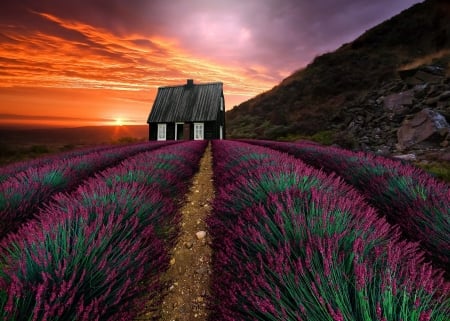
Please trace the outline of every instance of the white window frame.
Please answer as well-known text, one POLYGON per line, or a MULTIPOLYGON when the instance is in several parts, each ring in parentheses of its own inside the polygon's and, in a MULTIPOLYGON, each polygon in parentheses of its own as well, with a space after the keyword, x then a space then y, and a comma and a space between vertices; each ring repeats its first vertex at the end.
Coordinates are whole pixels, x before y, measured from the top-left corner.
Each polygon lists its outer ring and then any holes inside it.
POLYGON ((157 140, 160 141, 164 141, 166 140, 167 128, 167 124, 165 123, 160 123, 158 124, 157 125, 157 140))
POLYGON ((194 123, 194 140, 203 140, 204 138, 204 123, 194 123))

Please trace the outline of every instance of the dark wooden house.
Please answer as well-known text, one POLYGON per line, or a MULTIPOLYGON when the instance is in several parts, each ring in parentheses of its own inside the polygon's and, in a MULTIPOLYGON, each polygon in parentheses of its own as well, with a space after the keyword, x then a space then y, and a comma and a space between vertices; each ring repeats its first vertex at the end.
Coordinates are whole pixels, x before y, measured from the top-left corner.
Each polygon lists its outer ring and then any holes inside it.
POLYGON ((192 140, 215 139, 225 139, 225 106, 223 92, 223 85, 221 82, 198 84, 194 84, 193 79, 188 79, 186 84, 178 86, 169 86, 157 88, 159 89, 147 122, 149 125, 149 140, 192 140))

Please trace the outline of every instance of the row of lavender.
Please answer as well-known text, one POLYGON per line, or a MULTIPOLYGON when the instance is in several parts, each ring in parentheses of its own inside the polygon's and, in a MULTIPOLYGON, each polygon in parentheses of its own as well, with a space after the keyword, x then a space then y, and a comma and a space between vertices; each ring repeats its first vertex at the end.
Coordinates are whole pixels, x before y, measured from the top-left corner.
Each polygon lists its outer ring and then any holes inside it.
POLYGON ((30 222, 14 234, 10 235, 0 243, 0 320, 133 320, 146 304, 157 304, 161 286, 158 278, 168 265, 168 253, 178 232, 179 214, 179 200, 176 195, 184 195, 188 181, 197 169, 200 157, 205 147, 205 142, 186 142, 168 146, 127 159, 117 166, 103 171, 87 181, 70 194, 62 193, 55 195, 39 214, 37 219, 30 222), (151 294, 144 298, 143 293, 151 294))
POLYGON ((405 164, 398 161, 361 152, 355 152, 333 147, 327 147, 307 142, 293 143, 288 143, 268 141, 250 141, 256 144, 265 146, 291 154, 299 158, 308 164, 321 169, 329 173, 334 172, 363 194, 373 207, 378 209, 380 214, 385 215, 388 221, 399 226, 404 236, 413 241, 417 241, 436 265, 446 270, 446 277, 450 277, 450 187, 446 183, 440 182, 422 170, 411 165, 405 164))
POLYGON ((8 234, 15 231, 28 220, 33 217, 34 213, 41 204, 49 199, 54 193, 73 189, 85 179, 96 172, 117 164, 125 158, 141 152, 158 148, 169 143, 165 142, 151 142, 118 147, 102 148, 94 148, 71 154, 63 154, 60 158, 54 157, 46 159, 52 161, 31 162, 27 170, 21 166, 13 167, 20 170, 14 175, 10 176, 0 183, 0 240, 8 234))
POLYGON ((112 150, 115 148, 120 148, 123 146, 100 145, 102 146, 93 146, 60 153, 44 157, 41 157, 30 160, 26 160, 18 162, 13 163, 5 166, 0 167, 0 183, 6 180, 12 176, 16 175, 20 172, 27 170, 32 167, 38 167, 49 164, 53 162, 71 158, 85 155, 89 153, 95 152, 99 152, 107 150, 112 150))
POLYGON ((212 215, 207 219, 213 240, 213 281, 212 320, 335 320, 379 320, 442 321, 450 319, 450 286, 442 277, 442 272, 424 262, 423 254, 417 245, 400 239, 400 230, 392 227, 366 203, 361 195, 339 178, 314 169, 286 154, 262 147, 229 141, 217 141, 213 143, 215 181, 217 190, 212 215))

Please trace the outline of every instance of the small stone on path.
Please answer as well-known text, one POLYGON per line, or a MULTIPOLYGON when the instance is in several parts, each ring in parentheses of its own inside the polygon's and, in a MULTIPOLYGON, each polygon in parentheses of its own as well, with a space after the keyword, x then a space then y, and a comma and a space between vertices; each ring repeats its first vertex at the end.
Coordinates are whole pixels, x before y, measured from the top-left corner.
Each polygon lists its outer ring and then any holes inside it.
POLYGON ((201 240, 202 239, 206 236, 206 231, 200 231, 196 233, 196 235, 197 239, 201 240))

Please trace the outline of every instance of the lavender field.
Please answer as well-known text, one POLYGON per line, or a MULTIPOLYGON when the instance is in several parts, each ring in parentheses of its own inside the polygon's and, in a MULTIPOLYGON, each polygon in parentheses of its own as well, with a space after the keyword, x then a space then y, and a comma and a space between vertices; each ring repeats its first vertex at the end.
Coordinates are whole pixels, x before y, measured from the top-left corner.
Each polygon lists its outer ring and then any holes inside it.
MULTIPOLYGON (((190 178, 196 171, 206 143, 202 142, 181 143, 150 143, 139 145, 139 153, 132 149, 122 155, 122 162, 88 177, 70 191, 48 195, 49 201, 37 209, 37 203, 42 197, 25 200, 36 208, 36 212, 24 211, 28 220, 22 220, 23 215, 15 219, 18 230, 5 235, 0 244, 0 303, 2 320, 133 320, 146 301, 158 302, 160 273, 167 268, 169 260, 168 252, 177 233, 179 216, 177 211, 190 178)), ((33 185, 16 183, 18 191, 35 190, 33 185)), ((9 218, 10 202, 1 202, 5 209, 1 214, 9 218)), ((73 175, 66 178, 72 187, 77 178, 73 175)), ((10 183, 15 177, 11 177, 3 183, 7 192, 10 183)), ((60 166, 67 169, 69 161, 62 160, 60 166)), ((93 164, 97 163, 96 158, 88 158, 93 164)), ((20 179, 24 174, 18 173, 20 179)), ((61 169, 55 165, 55 170, 61 169)))
MULTIPOLYGON (((211 296, 207 301, 211 320, 309 320, 450 321, 450 188, 424 172, 399 162, 310 143, 284 143, 269 141, 212 141, 215 196, 207 223, 213 253, 211 273, 211 296)), ((150 142, 116 147, 105 146, 77 151, 0 168, 0 320, 137 320, 144 306, 151 305, 157 310, 162 298, 162 275, 169 265, 170 251, 180 233, 180 208, 207 145, 206 141, 150 142)))
MULTIPOLYGON (((336 174, 327 174, 285 153, 240 142, 214 142, 215 175, 219 176, 213 213, 208 221, 213 237, 214 269, 212 287, 215 294, 212 304, 213 319, 220 320, 430 320, 449 320, 449 282, 443 277, 444 271, 431 264, 417 243, 406 239, 397 225, 390 224, 382 211, 370 205, 366 197, 336 174)), ((440 200, 446 207, 440 208, 431 202, 429 211, 441 209, 441 215, 449 219, 449 197, 440 200)), ((448 196, 448 186, 438 184, 442 190, 440 195, 448 196)), ((432 188, 438 183, 429 178, 432 188)), ((449 245, 448 234, 442 243, 449 245)), ((273 143, 272 147, 276 148, 281 143, 273 143)), ((356 166, 352 166, 355 172, 360 169, 356 166)), ((315 161, 320 167, 320 159, 315 161)))

